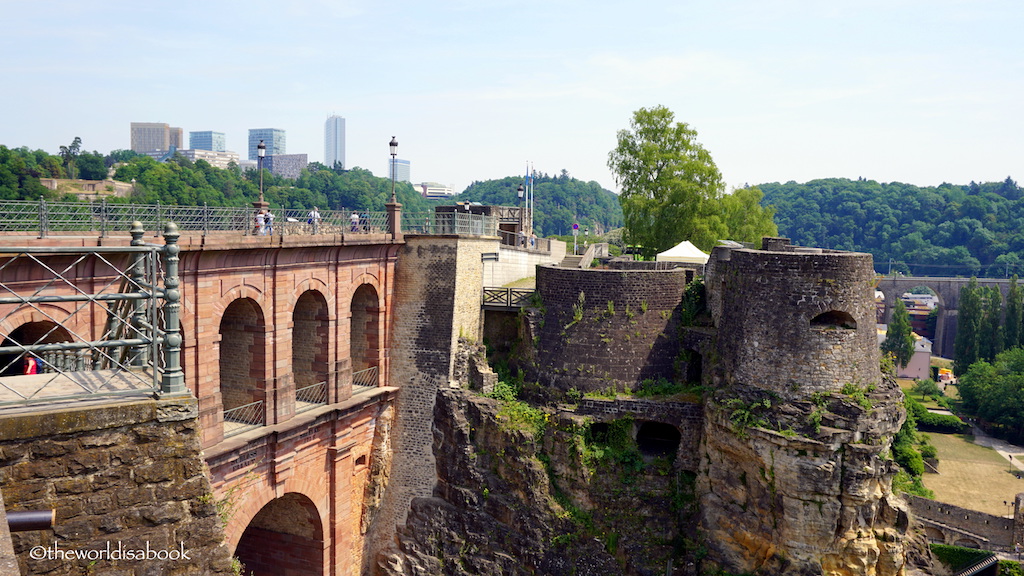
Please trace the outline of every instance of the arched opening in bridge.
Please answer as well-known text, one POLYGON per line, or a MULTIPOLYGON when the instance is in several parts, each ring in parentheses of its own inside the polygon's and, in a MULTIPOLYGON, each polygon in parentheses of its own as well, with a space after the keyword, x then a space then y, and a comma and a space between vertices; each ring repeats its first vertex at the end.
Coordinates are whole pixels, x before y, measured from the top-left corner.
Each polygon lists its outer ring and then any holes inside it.
POLYGON ((953 545, 967 548, 980 549, 980 546, 978 542, 972 539, 968 538, 960 538, 955 541, 953 545))
POLYGON ((855 330, 857 327, 857 323, 853 316, 847 312, 835 310, 831 310, 820 314, 811 319, 810 324, 811 328, 820 329, 844 329, 855 330))
POLYGON ((261 425, 265 423, 265 330, 262 312, 256 302, 247 298, 241 298, 231 303, 225 311, 220 324, 220 386, 225 421, 261 425))
POLYGON ((316 507, 308 497, 297 493, 287 493, 263 506, 243 532, 234 554, 244 566, 243 574, 255 576, 277 576, 287 574, 299 574, 311 576, 323 576, 324 558, 324 543, 323 528, 316 507))
POLYGON ((378 294, 373 286, 368 284, 363 284, 354 293, 351 306, 350 343, 350 356, 353 373, 354 384, 377 386, 378 377, 374 369, 378 367, 380 362, 380 335, 378 294))
POLYGON ((644 456, 655 457, 665 457, 674 458, 678 450, 681 437, 679 430, 675 426, 660 422, 642 421, 637 429, 636 442, 639 450, 644 456))
MULTIPOLYGON (((63 327, 52 321, 27 322, 14 330, 4 340, 2 346, 22 346, 68 342, 73 340, 69 332, 63 327)), ((57 368, 68 371, 92 370, 91 362, 87 360, 84 351, 68 350, 70 351, 48 351, 35 354, 41 360, 38 364, 38 372, 54 372, 57 368)), ((5 376, 24 374, 26 353, 15 352, 0 355, 0 375, 5 376)))
POLYGON ((326 299, 320 292, 310 290, 302 294, 297 301, 293 313, 292 356, 292 367, 296 390, 296 401, 308 404, 327 404, 327 378, 329 370, 329 317, 326 299))
POLYGON ((930 543, 937 544, 945 544, 945 535, 939 529, 932 526, 925 526, 925 535, 930 543))

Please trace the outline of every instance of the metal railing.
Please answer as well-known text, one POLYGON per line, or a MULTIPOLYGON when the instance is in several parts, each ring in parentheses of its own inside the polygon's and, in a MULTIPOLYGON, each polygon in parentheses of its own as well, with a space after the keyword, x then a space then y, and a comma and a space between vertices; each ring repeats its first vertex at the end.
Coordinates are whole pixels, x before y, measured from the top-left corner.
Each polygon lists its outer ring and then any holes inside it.
POLYGON ((180 341, 178 317, 177 230, 172 224, 165 231, 165 246, 145 244, 143 228, 133 226, 131 246, 82 248, 37 246, 0 248, 0 325, 13 325, 13 329, 0 331, 0 406, 65 400, 90 395, 119 395, 146 392, 183 392, 184 384, 180 364, 180 341), (90 270, 88 292, 78 286, 83 270, 90 270), (106 319, 101 331, 94 321, 106 319))
POLYGON ((374 388, 378 385, 378 366, 372 366, 372 367, 362 370, 353 373, 352 377, 353 387, 374 388))
POLYGON ((499 229, 498 232, 503 246, 511 246, 533 252, 550 252, 550 240, 545 238, 539 238, 533 235, 528 236, 517 233, 499 229))
POLYGON ((226 410, 222 413, 225 424, 224 436, 229 437, 264 425, 265 421, 264 401, 261 400, 226 410))
POLYGON ((455 212, 446 212, 440 213, 432 212, 413 212, 403 213, 401 226, 403 233, 408 234, 493 236, 497 234, 497 220, 492 216, 455 212))
POLYGON ((503 287, 493 288, 484 287, 482 297, 482 305, 486 307, 521 308, 526 305, 530 298, 535 292, 533 289, 516 288, 507 288, 503 287))
MULTIPOLYGON (((253 207, 224 207, 132 204, 111 204, 104 200, 95 202, 52 202, 40 201, 5 201, 0 209, 0 232, 37 232, 41 238, 52 232, 98 232, 102 237, 112 230, 127 229, 136 221, 141 222, 144 229, 160 230, 169 222, 175 222, 181 232, 235 232, 248 235, 260 235, 255 219, 256 213, 253 207)), ((352 218, 353 210, 318 210, 319 218, 311 218, 309 209, 281 209, 274 211, 272 235, 358 233, 377 233, 390 231, 386 212, 373 212, 357 211, 358 220, 352 218)))
POLYGON ((315 408, 319 405, 325 405, 328 401, 328 395, 327 382, 324 381, 296 389, 296 412, 303 412, 315 408))

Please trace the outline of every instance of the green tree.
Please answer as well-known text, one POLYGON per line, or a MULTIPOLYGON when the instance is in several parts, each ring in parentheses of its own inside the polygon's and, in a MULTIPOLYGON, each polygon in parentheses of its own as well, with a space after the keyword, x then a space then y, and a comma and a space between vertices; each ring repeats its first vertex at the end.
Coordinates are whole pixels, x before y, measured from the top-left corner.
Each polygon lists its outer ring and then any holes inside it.
POLYGON ((942 393, 935 381, 930 379, 923 379, 916 381, 912 389, 913 392, 921 394, 923 401, 926 396, 938 396, 942 393))
POLYGON ((719 238, 727 236, 727 228, 718 211, 718 202, 725 190, 722 178, 708 151, 696 141, 697 132, 684 123, 674 121, 674 114, 663 105, 648 109, 642 108, 633 113, 630 129, 618 131, 616 148, 609 153, 608 164, 621 190, 619 199, 623 210, 627 243, 643 245, 646 257, 665 250, 684 240, 689 240, 702 249, 709 250, 719 238))
POLYGON ((981 294, 984 300, 984 310, 981 322, 979 335, 985 335, 978 338, 978 352, 981 359, 991 362, 1002 351, 1004 342, 1002 332, 1002 296, 998 287, 988 287, 981 290, 981 294))
POLYGON ((1007 295, 1006 308, 1003 333, 1004 337, 1004 349, 1010 349, 1021 345, 1021 336, 1022 310, 1024 310, 1024 296, 1018 284, 1018 278, 1016 274, 1011 277, 1007 295))
POLYGON ((79 154, 81 143, 81 138, 76 136, 73 141, 69 146, 60 146, 60 155, 63 159, 66 172, 67 178, 73 179, 77 178, 76 159, 79 154))
POLYGON ((902 299, 897 299, 893 309, 892 318, 888 326, 886 337, 881 347, 884 352, 893 354, 898 365, 905 367, 910 361, 914 352, 915 342, 913 337, 908 313, 902 299))
POLYGON ((750 242, 757 242, 764 236, 778 236, 778 230, 774 221, 774 207, 762 207, 761 202, 764 196, 758 187, 748 187, 735 190, 721 198, 721 208, 724 222, 728 230, 728 238, 732 240, 750 242))
POLYGON ((954 346, 954 373, 959 376, 967 372, 968 368, 979 360, 978 340, 981 323, 984 312, 982 299, 976 277, 972 277, 967 285, 960 288, 959 309, 954 346))

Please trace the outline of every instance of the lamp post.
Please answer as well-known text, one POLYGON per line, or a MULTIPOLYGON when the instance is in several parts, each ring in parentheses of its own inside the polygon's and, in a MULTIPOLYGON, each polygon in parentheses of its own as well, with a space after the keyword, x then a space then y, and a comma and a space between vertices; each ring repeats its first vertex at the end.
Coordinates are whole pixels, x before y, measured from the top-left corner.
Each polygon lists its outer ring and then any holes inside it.
POLYGON ((391 162, 391 169, 392 189, 390 201, 392 204, 396 203, 395 183, 396 175, 396 156, 398 143, 395 136, 393 136, 389 144, 390 148, 391 162))
POLYGON ((259 185, 259 201, 261 205, 265 203, 264 199, 263 180, 263 161, 266 154, 266 146, 262 138, 257 145, 258 167, 260 180, 259 185))

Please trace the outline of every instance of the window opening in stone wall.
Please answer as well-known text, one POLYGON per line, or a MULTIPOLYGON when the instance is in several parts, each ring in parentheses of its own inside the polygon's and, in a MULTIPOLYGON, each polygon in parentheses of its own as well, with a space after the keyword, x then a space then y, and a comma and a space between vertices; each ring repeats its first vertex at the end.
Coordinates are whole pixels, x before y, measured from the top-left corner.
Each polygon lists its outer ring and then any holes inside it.
POLYGON ((353 373, 361 372, 372 367, 379 366, 379 329, 379 314, 378 295, 374 287, 368 284, 363 284, 358 288, 353 296, 351 306, 350 356, 353 373))
POLYGON ((292 369, 296 392, 296 412, 328 403, 329 342, 330 322, 326 299, 318 291, 307 291, 300 296, 296 303, 293 313, 292 348, 292 369))
POLYGON ((220 324, 220 388, 227 434, 228 422, 259 426, 265 424, 265 328, 261 311, 255 301, 243 297, 231 303, 225 311, 220 324))
POLYGON ((842 329, 855 330, 857 327, 857 323, 853 316, 846 312, 841 311, 831 310, 815 316, 810 322, 811 328, 820 329, 842 329))
POLYGON ((662 422, 644 421, 638 426, 636 440, 638 448, 643 456, 654 457, 667 457, 674 458, 679 448, 681 435, 677 427, 662 422))
MULTIPOLYGON (((50 321, 27 322, 12 331, 9 338, 4 339, 3 346, 47 344, 66 342, 72 342, 72 337, 65 328, 50 321)), ((44 360, 36 363, 36 373, 53 372, 54 366, 67 371, 92 370, 92 366, 79 365, 85 361, 81 351, 49 351, 38 354, 44 360)), ((15 353, 0 355, 0 376, 11 376, 25 374, 27 353, 23 354, 15 353)))

